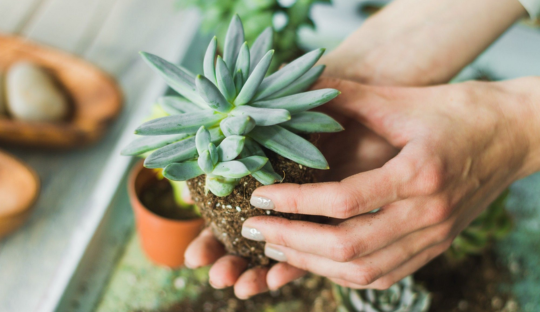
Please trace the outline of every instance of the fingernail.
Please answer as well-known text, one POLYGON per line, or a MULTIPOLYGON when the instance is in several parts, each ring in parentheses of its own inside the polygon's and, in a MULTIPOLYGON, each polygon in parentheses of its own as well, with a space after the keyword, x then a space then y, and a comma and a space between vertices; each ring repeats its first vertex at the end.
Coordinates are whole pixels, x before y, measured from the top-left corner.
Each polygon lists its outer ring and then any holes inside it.
POLYGON ((195 269, 198 267, 191 264, 185 260, 184 262, 184 266, 190 269, 195 269))
POLYGON ((270 258, 280 262, 285 262, 288 260, 287 259, 284 253, 274 248, 267 245, 265 245, 265 255, 270 258))
POLYGON ((273 203, 270 199, 263 197, 256 196, 252 196, 250 200, 251 205, 255 206, 257 208, 272 210, 275 208, 273 203))
POLYGON ((241 232, 242 236, 251 240, 260 241, 264 241, 265 239, 261 232, 258 230, 257 229, 245 226, 243 226, 241 232))
POLYGON ((213 284, 211 280, 209 280, 209 284, 215 289, 222 289, 226 287, 219 287, 214 284, 213 284))

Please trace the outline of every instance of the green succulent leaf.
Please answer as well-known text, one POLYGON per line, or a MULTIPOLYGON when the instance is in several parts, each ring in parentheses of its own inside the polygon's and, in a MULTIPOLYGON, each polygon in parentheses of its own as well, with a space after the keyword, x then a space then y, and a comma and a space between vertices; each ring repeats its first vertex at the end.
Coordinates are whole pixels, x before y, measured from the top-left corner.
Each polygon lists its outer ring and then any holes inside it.
POLYGON ((222 120, 220 124, 220 127, 225 136, 238 135, 245 135, 251 131, 256 125, 255 120, 249 116, 236 116, 228 117, 222 120))
POLYGON ((275 99, 258 101, 250 104, 251 106, 265 108, 276 108, 287 109, 292 114, 312 109, 321 105, 337 97, 340 93, 337 89, 322 89, 304 92, 275 99))
POLYGON ((257 127, 250 132, 250 137, 251 137, 260 144, 284 157, 292 160, 302 165, 317 169, 328 169, 328 163, 320 151, 311 143, 299 136, 279 126, 273 125, 275 126, 261 127, 257 127))
POLYGON ((218 87, 221 92, 225 98, 228 102, 232 102, 236 96, 236 90, 232 75, 227 66, 223 60, 219 55, 216 63, 216 78, 218 87))
POLYGON ((209 131, 203 126, 201 126, 197 132, 196 134, 195 141, 198 154, 201 155, 204 151, 208 149, 208 146, 211 142, 211 136, 209 131))
POLYGON ((217 84, 216 80, 215 69, 215 64, 214 64, 217 48, 217 38, 214 36, 210 42, 206 51, 203 63, 203 70, 205 77, 215 84, 217 84))
POLYGON ((243 75, 241 70, 238 70, 235 75, 234 78, 234 82, 236 90, 236 94, 239 94, 243 86, 244 78, 243 80, 243 75))
POLYGON ((248 78, 241 90, 239 94, 235 100, 235 105, 239 106, 247 103, 253 98, 257 91, 266 74, 271 63, 274 52, 273 50, 269 50, 264 56, 261 60, 255 67, 255 68, 248 78))
MULTIPOLYGON (((264 166, 257 171, 256 172, 252 172, 252 176, 264 185, 270 185, 276 182, 280 182, 284 179, 280 175, 275 172, 270 162, 267 162, 264 166)), ((259 156, 266 157, 265 153, 260 146, 256 142, 249 138, 246 138, 244 148, 241 153, 239 157, 245 158, 251 156, 259 156)))
POLYGON ((209 143, 208 147, 208 151, 210 155, 212 162, 214 166, 219 162, 219 155, 217 149, 217 148, 214 143, 209 143))
POLYGON ((232 160, 238 156, 244 147, 245 137, 236 135, 232 135, 234 136, 229 136, 225 138, 217 148, 218 158, 219 156, 219 161, 223 162, 232 160))
MULTIPOLYGON (((197 153, 195 141, 195 136, 168 145, 160 148, 151 153, 144 161, 144 166, 148 168, 163 168, 172 163, 185 161, 196 157, 197 153)), ((219 128, 210 129, 211 141, 214 143, 220 142, 224 137, 219 128)))
POLYGON ((244 36, 244 32, 243 28, 242 23, 238 15, 235 15, 232 19, 227 32, 225 39, 224 50, 223 57, 225 62, 229 68, 235 68, 235 64, 242 45, 245 41, 244 36))
POLYGON ((240 161, 232 160, 234 161, 221 162, 216 165, 212 174, 222 176, 228 178, 241 178, 250 174, 250 172, 246 166, 240 161))
POLYGON ((188 99, 202 108, 206 107, 204 100, 199 95, 196 90, 192 74, 187 72, 180 67, 165 60, 155 55, 141 51, 141 55, 145 61, 159 73, 165 80, 170 87, 188 99))
POLYGON ((202 110, 201 107, 181 97, 177 96, 165 96, 158 99, 158 104, 166 113, 170 115, 174 115, 188 113, 199 112, 202 110))
POLYGON ((273 30, 271 26, 269 26, 260 34, 254 42, 250 50, 250 65, 251 63, 250 73, 252 72, 256 64, 258 64, 266 53, 272 48, 273 38, 273 30))
POLYGON ((174 163, 167 166, 163 171, 163 175, 168 179, 175 181, 186 181, 201 175, 204 173, 200 167, 197 161, 189 161, 181 163, 174 163))
POLYGON ((172 134, 174 135, 154 136, 147 136, 139 137, 133 141, 121 151, 121 154, 125 156, 134 156, 142 154, 167 145, 184 139, 190 135, 187 134, 172 134))
MULTIPOLYGON (((213 109, 217 111, 225 113, 230 111, 233 106, 227 100, 217 87, 210 81, 206 77, 199 75, 195 79, 197 91, 207 104, 209 106, 213 109)), ((219 66, 218 69, 219 72, 219 66)))
POLYGON ((206 173, 208 174, 212 172, 214 168, 214 166, 209 150, 204 150, 203 152, 199 154, 198 163, 199 167, 206 173))
POLYGON ((283 89, 288 86, 304 74, 317 62, 324 52, 324 49, 317 49, 309 52, 288 64, 276 72, 266 78, 261 82, 254 100, 261 100, 283 89))
POLYGON ((325 68, 325 65, 319 65, 312 68, 307 72, 299 78, 281 90, 267 97, 266 99, 273 99, 282 97, 302 92, 308 89, 322 74, 325 68))
POLYGON ((233 190, 238 183, 240 179, 232 178, 219 177, 207 175, 206 182, 206 186, 213 194, 217 196, 222 197, 229 195, 233 190))
POLYGON ((210 110, 204 110, 202 111, 193 113, 189 113, 164 117, 148 121, 140 126, 135 131, 136 134, 147 135, 157 135, 174 134, 185 133, 192 134, 196 132, 201 126, 210 127, 218 124, 225 116, 222 114, 217 113, 210 110))
POLYGON ((248 80, 247 79, 249 74, 250 62, 250 52, 247 43, 245 41, 240 50, 236 64, 235 68, 235 72, 242 71, 240 72, 245 73, 245 76, 242 76, 242 81, 248 80))
POLYGON ((237 107, 232 111, 231 111, 230 115, 235 116, 250 116, 255 122, 257 126, 268 126, 282 123, 291 119, 291 115, 288 110, 277 108, 275 109, 254 107, 247 105, 237 107))
POLYGON ((336 121, 328 115, 318 112, 307 111, 298 113, 292 116, 292 119, 280 125, 285 128, 294 132, 313 133, 327 133, 338 132, 344 130, 342 126, 336 121))
POLYGON ((238 161, 245 165, 245 166, 251 174, 252 173, 256 172, 262 168, 268 161, 268 158, 261 156, 251 156, 237 160, 238 161))

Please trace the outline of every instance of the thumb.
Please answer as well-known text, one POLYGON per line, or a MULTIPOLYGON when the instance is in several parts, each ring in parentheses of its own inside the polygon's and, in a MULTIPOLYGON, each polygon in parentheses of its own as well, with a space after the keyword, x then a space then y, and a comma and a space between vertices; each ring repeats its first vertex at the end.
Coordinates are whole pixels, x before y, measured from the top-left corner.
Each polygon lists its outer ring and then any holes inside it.
POLYGON ((331 88, 339 90, 342 93, 324 106, 328 110, 356 120, 391 142, 395 144, 394 139, 399 133, 405 124, 406 119, 404 117, 410 107, 411 97, 408 88, 399 87, 377 86, 370 86, 351 81, 328 77, 321 77, 312 87, 312 89, 331 88))

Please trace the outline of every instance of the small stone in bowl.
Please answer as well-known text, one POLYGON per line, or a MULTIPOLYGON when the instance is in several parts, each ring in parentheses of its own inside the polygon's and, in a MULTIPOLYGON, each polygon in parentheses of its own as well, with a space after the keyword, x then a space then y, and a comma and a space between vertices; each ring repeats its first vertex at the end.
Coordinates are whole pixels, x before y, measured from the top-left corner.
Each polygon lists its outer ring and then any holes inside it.
POLYGON ((49 122, 62 120, 68 114, 68 104, 65 96, 58 88, 55 84, 52 78, 45 70, 34 64, 29 62, 19 62, 11 66, 8 71, 6 77, 7 108, 13 118, 26 121, 45 121, 49 122))

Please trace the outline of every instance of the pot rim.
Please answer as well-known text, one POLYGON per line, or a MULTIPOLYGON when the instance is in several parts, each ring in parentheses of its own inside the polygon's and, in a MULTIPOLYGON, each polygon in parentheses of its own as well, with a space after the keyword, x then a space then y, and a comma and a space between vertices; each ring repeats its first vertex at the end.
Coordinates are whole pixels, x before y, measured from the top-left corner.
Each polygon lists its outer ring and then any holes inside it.
POLYGON ((195 223, 199 222, 203 220, 202 215, 196 218, 186 219, 185 220, 171 219, 161 216, 155 213, 149 209, 141 202, 138 194, 135 189, 135 181, 138 176, 143 169, 148 169, 143 166, 144 160, 140 160, 132 167, 129 175, 127 189, 128 187, 128 192, 130 199, 135 200, 139 203, 139 205, 143 210, 154 218, 162 222, 169 223, 176 223, 174 224, 183 223, 181 224, 195 223))

